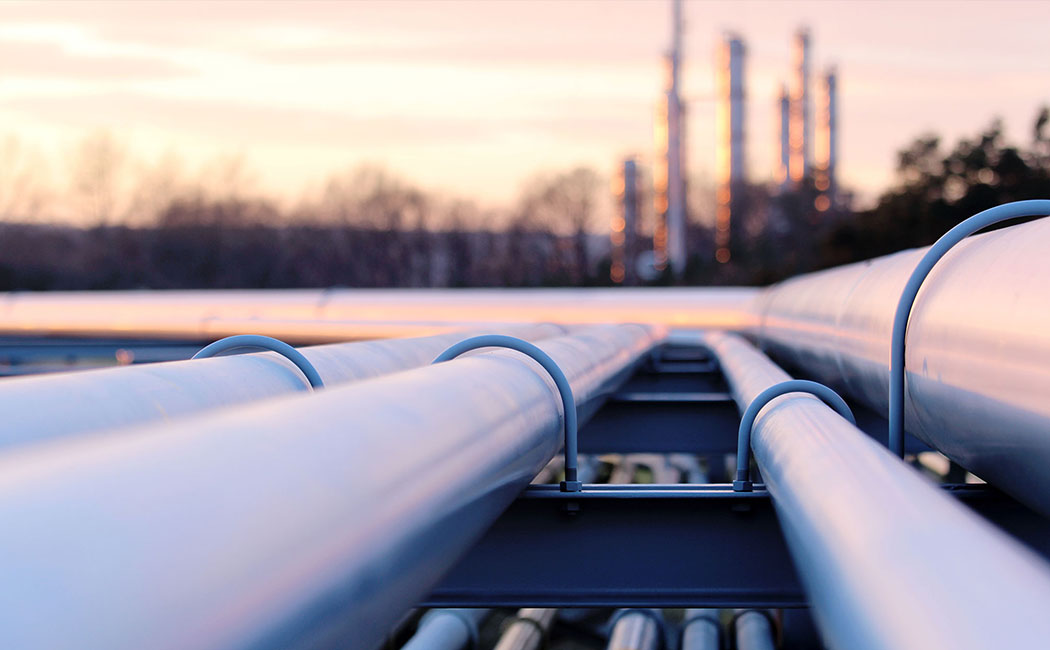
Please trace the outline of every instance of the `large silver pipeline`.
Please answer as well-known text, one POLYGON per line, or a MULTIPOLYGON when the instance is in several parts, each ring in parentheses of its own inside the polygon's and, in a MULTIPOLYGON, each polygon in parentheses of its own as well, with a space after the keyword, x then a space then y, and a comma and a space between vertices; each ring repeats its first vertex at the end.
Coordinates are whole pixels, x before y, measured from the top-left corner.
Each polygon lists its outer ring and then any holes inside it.
MULTIPOLYGON (((310 389, 300 370, 282 356, 271 352, 240 355, 6 379, 0 383, 0 409, 4 423, 0 430, 0 450, 35 442, 160 420, 170 420, 193 413, 310 389)), ((448 346, 479 332, 459 332, 429 337, 326 345, 302 348, 301 352, 314 366, 327 385, 349 383, 428 364, 448 346)), ((535 341, 567 332, 563 326, 538 324, 509 327, 502 332, 535 341)))
POLYGON ((170 337, 206 340, 250 331, 298 343, 344 341, 354 338, 430 335, 447 331, 517 323, 553 322, 567 324, 642 322, 681 327, 743 328, 751 317, 750 304, 758 290, 750 288, 572 289, 372 290, 335 289, 321 290, 52 292, 44 293, 0 293, 0 333, 42 335, 170 337))
MULTIPOLYGON (((551 380, 529 359, 512 351, 495 351, 308 394, 297 394, 212 412, 164 425, 136 427, 105 435, 73 438, 0 454, 0 647, 16 648, 155 648, 312 647, 325 644, 369 648, 379 643, 401 613, 422 599, 557 452, 563 439, 560 400, 551 380)), ((623 325, 590 328, 584 333, 539 342, 568 376, 583 419, 662 337, 660 329, 623 325)))
MULTIPOLYGON (((839 650, 1020 647, 1043 644, 1050 636, 1050 619, 1044 613, 1050 598, 1050 564, 959 503, 812 396, 791 394, 773 400, 757 417, 752 436, 753 453, 775 505, 780 523, 826 644, 839 650)), ((729 334, 712 334, 705 339, 719 361, 741 411, 765 389, 790 377, 742 338, 729 334)))
MULTIPOLYGON (((1050 389, 1050 310, 1046 303, 1046 288, 1050 282, 1050 220, 1044 219, 972 237, 959 244, 932 271, 917 298, 908 324, 906 356, 906 429, 975 474, 1050 515, 1050 389)), ((762 347, 781 363, 844 392, 885 415, 887 411, 891 330, 895 309, 905 283, 924 250, 914 250, 788 280, 765 290, 758 302, 759 323, 751 331, 762 347)))

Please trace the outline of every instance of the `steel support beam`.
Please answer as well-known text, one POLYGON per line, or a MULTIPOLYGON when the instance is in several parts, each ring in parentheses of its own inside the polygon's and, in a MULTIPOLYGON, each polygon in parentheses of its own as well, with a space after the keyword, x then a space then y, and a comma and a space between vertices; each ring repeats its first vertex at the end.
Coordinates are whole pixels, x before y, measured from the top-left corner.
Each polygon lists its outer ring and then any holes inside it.
MULTIPOLYGON (((224 410, 162 426, 134 428, 115 434, 38 445, 0 457, 0 647, 211 648, 249 647, 280 648, 334 645, 368 648, 380 643, 402 613, 424 597, 558 451, 563 437, 560 401, 551 381, 520 353, 495 351, 353 384, 224 410)), ((627 325, 589 328, 585 333, 540 342, 569 378, 582 417, 586 417, 660 339, 659 330, 627 325)))
POLYGON ((770 500, 763 491, 736 494, 726 485, 631 486, 598 484, 585 486, 583 493, 563 494, 555 485, 533 486, 522 494, 446 577, 425 602, 430 606, 503 607, 539 606, 552 607, 644 607, 801 606, 807 602, 784 543, 770 500), (696 549, 704 549, 703 561, 696 561, 696 549))
MULTIPOLYGON (((756 419, 752 440, 753 453, 776 506, 787 543, 806 589, 826 645, 839 649, 978 648, 1028 646, 1050 638, 1050 618, 1045 616, 1046 603, 1050 602, 1050 565, 1002 531, 978 517, 810 395, 785 395, 770 403, 756 419)), ((707 337, 742 411, 761 391, 790 377, 739 336, 720 334, 707 337)))
MULTIPOLYGON (((802 607, 808 602, 798 578, 767 492, 763 489, 750 493, 733 492, 729 485, 586 485, 582 494, 564 494, 554 485, 532 485, 505 512, 446 577, 424 604, 439 607, 519 607, 527 603, 551 607, 802 607), (697 547, 705 549, 704 562, 694 560, 697 547)), ((1050 521, 987 485, 949 485, 942 490, 1043 557, 1050 559, 1050 521)))

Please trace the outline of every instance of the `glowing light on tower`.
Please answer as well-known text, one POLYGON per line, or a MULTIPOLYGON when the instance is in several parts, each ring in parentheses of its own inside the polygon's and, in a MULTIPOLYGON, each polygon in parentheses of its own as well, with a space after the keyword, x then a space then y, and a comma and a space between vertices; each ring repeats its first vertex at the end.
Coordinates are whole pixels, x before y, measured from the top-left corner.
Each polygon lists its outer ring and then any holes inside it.
POLYGON ((611 227, 610 240, 612 247, 612 258, 610 277, 613 283, 630 285, 634 283, 634 265, 637 252, 635 248, 636 232, 639 216, 640 198, 638 190, 638 168, 636 159, 629 158, 624 160, 622 174, 614 179, 613 193, 618 198, 621 205, 621 212, 613 216, 611 227))

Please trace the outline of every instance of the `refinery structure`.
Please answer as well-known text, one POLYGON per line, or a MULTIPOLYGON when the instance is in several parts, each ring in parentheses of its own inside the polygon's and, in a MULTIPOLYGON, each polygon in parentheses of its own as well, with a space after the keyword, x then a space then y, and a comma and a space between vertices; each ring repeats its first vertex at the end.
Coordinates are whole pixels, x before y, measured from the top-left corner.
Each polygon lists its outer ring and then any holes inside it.
MULTIPOLYGON (((657 273, 681 275, 688 261, 681 10, 676 1, 667 83, 657 128, 659 156, 648 171, 641 155, 622 158, 612 185, 622 210, 613 220, 611 272, 616 288, 363 289, 349 288, 0 292, 0 648, 118 650, 907 650, 1047 647, 1050 635, 1050 312, 1044 294, 1050 279, 1050 199, 1014 201, 959 218, 934 244, 788 278, 768 286, 640 287, 657 273), (653 247, 635 236, 654 218, 653 247)), ((805 224, 814 229, 844 201, 837 175, 837 71, 812 74, 812 36, 803 28, 794 36, 790 78, 770 90, 777 122, 775 165, 761 187, 767 200, 806 197, 805 224)), ((759 176, 748 157, 748 46, 742 34, 725 33, 716 55, 717 207, 712 263, 731 270, 759 176)))
MULTIPOLYGON (((686 105, 681 96, 683 30, 680 0, 672 0, 672 43, 665 60, 666 80, 655 127, 656 153, 653 169, 653 237, 652 268, 659 273, 670 269, 672 279, 681 279, 691 255, 712 256, 720 263, 730 262, 734 244, 747 236, 743 223, 749 212, 761 211, 759 206, 749 204, 748 121, 747 45, 743 35, 733 32, 725 33, 715 55, 715 117, 716 145, 714 153, 715 202, 713 251, 689 251, 686 244, 689 219, 686 159, 686 105)), ((769 174, 778 192, 792 192, 811 184, 816 191, 809 223, 818 224, 822 215, 837 205, 839 200, 836 168, 838 161, 837 71, 829 66, 814 79, 811 33, 801 27, 793 37, 789 81, 778 86, 775 101, 777 134, 774 167, 769 174)), ((639 235, 638 191, 624 192, 626 184, 616 182, 620 211, 613 220, 611 281, 631 284, 631 270, 638 260, 625 252, 639 235), (623 223, 635 223, 635 229, 616 230, 623 223)), ((776 214, 765 214, 760 219, 776 218, 776 214)), ((631 171, 630 178, 637 183, 638 175, 631 171)), ((632 157, 630 165, 639 165, 632 157)))

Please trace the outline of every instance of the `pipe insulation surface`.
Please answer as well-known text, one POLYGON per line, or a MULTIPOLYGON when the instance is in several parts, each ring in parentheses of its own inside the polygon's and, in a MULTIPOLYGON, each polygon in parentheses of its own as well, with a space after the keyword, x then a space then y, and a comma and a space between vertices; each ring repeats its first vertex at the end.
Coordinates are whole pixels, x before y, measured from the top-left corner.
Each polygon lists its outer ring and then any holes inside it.
POLYGON ((461 650, 474 647, 478 639, 480 625, 490 613, 490 609, 432 609, 423 616, 415 634, 400 650, 461 650))
POLYGON ((129 336, 207 339, 249 332, 272 336, 290 343, 340 341, 362 337, 417 336, 440 333, 449 329, 474 329, 489 325, 549 322, 576 324, 643 322, 679 327, 740 328, 750 323, 751 303, 759 290, 752 288, 707 287, 703 288, 429 289, 227 290, 0 293, 0 334, 59 334, 83 336, 129 336))
MULTIPOLYGON (((558 451, 564 438, 560 399, 552 382, 532 360, 512 351, 495 351, 311 393, 291 395, 160 424, 29 447, 0 457, 0 648, 306 648, 332 646, 369 648, 379 644, 400 615, 424 597, 558 451)), ((597 327, 539 343, 567 375, 584 419, 664 336, 659 328, 623 325, 597 327)))
MULTIPOLYGON (((1050 389, 1050 310, 1045 289, 1050 283, 1050 220, 1042 219, 980 235, 962 241, 938 263, 924 283, 911 312, 906 341, 905 428, 970 471, 1045 514, 1050 515, 1050 389)), ((888 407, 890 340, 895 309, 906 281, 926 249, 917 249, 788 280, 766 289, 757 301, 758 325, 750 331, 763 348, 779 362, 864 403, 885 417, 888 407)))
POLYGON ((546 642, 549 631, 558 613, 558 609, 550 608, 523 608, 518 610, 516 614, 507 626, 493 650, 542 650, 548 645, 546 642))
POLYGON ((683 615, 680 650, 721 650, 721 632, 722 628, 719 611, 715 609, 686 609, 683 615))
POLYGON ((648 610, 644 612, 639 610, 618 610, 617 618, 611 632, 606 650, 659 650, 662 644, 662 623, 661 614, 656 610, 648 610))
MULTIPOLYGON (((757 417, 752 436, 753 453, 773 500, 787 542, 827 646, 841 650, 951 648, 1032 647, 1050 639, 1050 621, 1045 612, 1050 599, 1050 565, 1004 533, 949 496, 811 395, 789 394, 772 401, 757 417)), ((741 412, 763 389, 791 378, 746 341, 732 334, 711 334, 705 338, 720 363, 741 412)))
MULTIPOLYGON (((139 365, 0 380, 0 413, 4 413, 4 425, 0 430, 0 451, 25 444, 161 420, 171 420, 188 414, 310 389, 301 371, 281 355, 267 352, 213 358, 139 365)), ((435 356, 451 345, 478 332, 460 332, 430 337, 336 344, 301 348, 300 352, 314 365, 327 385, 358 381, 429 364, 435 356)), ((539 324, 510 327, 503 332, 534 341, 566 333, 564 326, 539 324)))
POLYGON ((734 647, 738 650, 776 650, 776 645, 774 637, 774 629, 770 619, 763 612, 754 610, 747 610, 738 612, 734 621, 734 628, 731 632, 735 635, 734 647))

